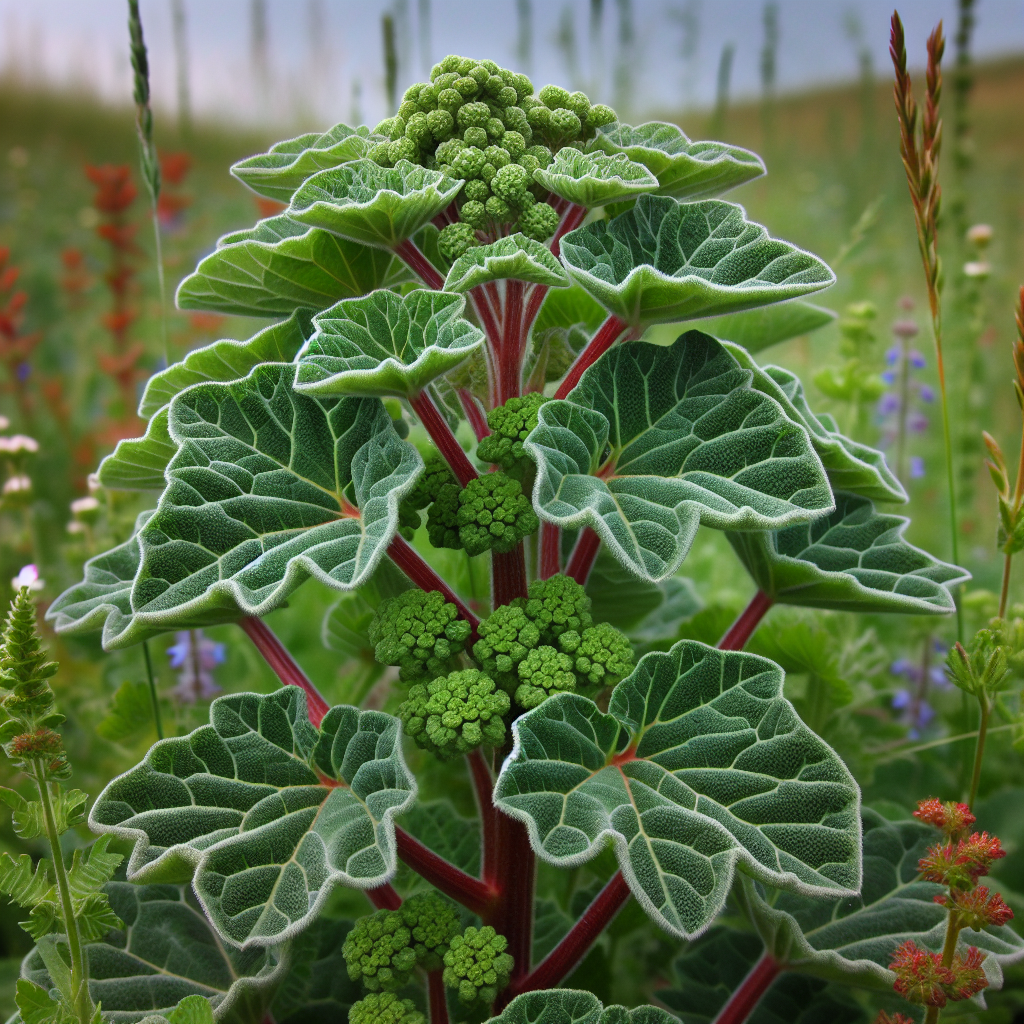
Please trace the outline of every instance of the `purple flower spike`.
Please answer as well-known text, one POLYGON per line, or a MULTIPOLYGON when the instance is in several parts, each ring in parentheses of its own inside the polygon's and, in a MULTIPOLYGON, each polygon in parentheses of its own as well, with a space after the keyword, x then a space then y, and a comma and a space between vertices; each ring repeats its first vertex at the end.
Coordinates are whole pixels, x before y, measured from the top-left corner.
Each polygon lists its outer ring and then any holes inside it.
POLYGON ((893 346, 887 350, 885 356, 887 366, 894 366, 899 359, 901 354, 901 348, 898 346, 893 346))
POLYGON ((214 668, 226 660, 225 644, 215 642, 205 637, 202 630, 176 632, 176 643, 166 650, 172 667, 180 670, 177 685, 172 691, 178 699, 185 703, 194 703, 200 699, 210 699, 221 691, 212 674, 214 668))
POLYGON ((918 390, 918 396, 923 402, 930 403, 934 401, 934 391, 926 385, 920 384, 918 390))
POLYGON ((912 350, 910 353, 910 361, 912 366, 917 369, 924 369, 927 364, 924 356, 918 350, 912 350))
POLYGON ((886 370, 880 375, 882 380, 887 384, 892 385, 895 381, 895 376, 894 372, 890 370, 886 370))
POLYGON ((907 420, 907 426, 912 432, 921 433, 927 430, 929 421, 922 413, 916 411, 911 413, 907 420))
POLYGON ((919 479, 925 477, 925 467, 923 458, 919 456, 912 456, 910 460, 910 476, 914 479, 919 479))
POLYGON ((892 393, 886 393, 880 400, 878 406, 878 413, 882 416, 888 416, 898 411, 900 404, 898 396, 892 393))

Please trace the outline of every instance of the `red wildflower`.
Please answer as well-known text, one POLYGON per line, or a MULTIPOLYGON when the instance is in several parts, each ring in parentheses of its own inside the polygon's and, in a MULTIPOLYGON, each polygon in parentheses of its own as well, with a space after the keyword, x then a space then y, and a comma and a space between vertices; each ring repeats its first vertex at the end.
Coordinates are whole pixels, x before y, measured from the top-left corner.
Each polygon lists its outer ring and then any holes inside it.
POLYGON ((894 950, 889 969, 897 974, 894 990, 909 1001, 929 1006, 944 1007, 947 1002, 947 986, 953 985, 956 979, 952 970, 942 966, 941 955, 917 947, 913 940, 907 940, 894 950))
POLYGON ((137 191, 131 179, 131 171, 129 165, 114 165, 107 164, 99 166, 86 165, 85 170, 87 176, 98 189, 93 201, 95 208, 100 212, 113 215, 125 212, 137 196, 137 191))
POLYGON ((959 953, 955 954, 952 962, 951 969, 955 979, 952 985, 952 990, 948 994, 950 998, 957 1001, 967 999, 981 991, 989 985, 983 969, 984 954, 975 947, 969 947, 966 957, 962 957, 959 953))
POLYGON ((277 215, 287 209, 287 205, 274 200, 259 196, 255 196, 254 199, 261 219, 269 218, 277 215))
POLYGON ((64 753, 63 743, 59 734, 49 728, 42 728, 30 733, 26 733, 14 736, 10 743, 11 755, 24 758, 51 758, 58 757, 64 753))
POLYGON ((989 889, 982 885, 968 892, 952 890, 947 894, 938 894, 933 901, 956 912, 963 925, 979 931, 989 925, 1002 926, 1014 916, 1012 909, 1007 906, 999 893, 990 894, 989 889))
POLYGON ((891 1016, 885 1011, 881 1010, 875 1020, 874 1024, 914 1024, 913 1019, 900 1013, 896 1013, 891 1016))
POLYGON ((977 820, 966 804, 949 801, 943 802, 935 798, 919 801, 917 810, 912 814, 924 823, 932 825, 951 836, 973 824, 977 820))
POLYGON ((987 874, 991 863, 1006 855, 997 836, 990 837, 987 832, 973 834, 966 839, 959 840, 954 848, 952 843, 934 845, 919 862, 919 870, 925 879, 953 888, 970 889, 976 885, 979 877, 987 874))
POLYGON ((216 335, 228 317, 220 314, 198 311, 189 314, 189 324, 197 334, 208 335, 216 335))
POLYGON ((161 176, 164 182, 176 186, 181 184, 192 165, 192 157, 186 152, 160 153, 161 176))

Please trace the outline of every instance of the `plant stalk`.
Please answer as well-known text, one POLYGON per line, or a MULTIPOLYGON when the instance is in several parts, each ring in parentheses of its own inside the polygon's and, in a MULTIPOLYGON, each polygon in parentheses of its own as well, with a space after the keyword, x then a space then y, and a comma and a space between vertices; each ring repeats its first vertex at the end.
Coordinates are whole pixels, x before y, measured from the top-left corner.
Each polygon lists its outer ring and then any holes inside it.
POLYGON ((585 585, 600 548, 601 540, 598 534, 589 526, 582 529, 569 559, 564 573, 578 582, 581 586, 585 585))
POLYGON ((162 721, 149 646, 147 641, 143 641, 142 647, 150 692, 155 729, 158 739, 162 740, 164 736, 162 721))
POLYGON ((490 434, 490 429, 487 423, 486 417, 476 398, 467 389, 459 389, 457 393, 463 410, 478 442, 490 434))
POLYGON ((372 889, 365 890, 366 896, 376 909, 396 910, 402 905, 402 898, 389 882, 372 889))
POLYGON ((409 402, 436 446, 451 468, 461 486, 466 487, 470 481, 477 478, 478 474, 444 418, 427 391, 423 391, 409 402))
POLYGON ((496 878, 484 880, 493 883, 500 894, 494 909, 484 918, 485 923, 491 925, 508 940, 508 951, 515 960, 510 982, 511 986, 530 972, 532 951, 535 881, 535 856, 524 825, 499 810, 496 814, 496 878))
POLYGON ((269 627, 258 617, 246 616, 239 620, 240 627, 245 631, 271 668, 278 676, 282 683, 299 687, 306 693, 308 714, 311 724, 318 728, 330 706, 298 665, 292 656, 269 627))
MULTIPOLYGON (((951 966, 955 953, 961 927, 956 913, 951 911, 948 915, 942 955, 942 966, 947 968, 951 966)), ((937 1024, 939 1017, 939 1006, 930 1006, 927 1011, 924 1024, 937 1024)))
POLYGON ((561 571, 560 557, 561 531, 559 527, 544 520, 541 524, 541 537, 539 575, 539 579, 547 579, 561 571))
POLYGON ((773 599, 762 591, 758 590, 717 645, 719 650, 741 651, 773 603, 773 599))
POLYGON ((586 217, 588 210, 585 206, 570 204, 556 232, 550 247, 552 253, 557 259, 560 255, 560 247, 562 238, 581 224, 586 217))
POLYGON ((399 826, 395 829, 398 857, 418 874, 444 893, 474 913, 483 916, 494 903, 497 893, 493 886, 466 873, 437 854, 399 826))
POLYGON ((428 984, 429 1018, 430 1024, 448 1024, 449 1020, 446 991, 443 981, 443 970, 439 969, 428 973, 428 984))
POLYGON ((498 402, 503 405, 508 399, 520 396, 521 386, 523 343, 522 332, 523 310, 523 281, 509 279, 505 284, 505 302, 504 327, 501 346, 497 361, 498 371, 498 402))
POLYGON ((493 550, 491 554, 492 576, 492 607, 496 608, 510 603, 517 598, 527 599, 527 579, 524 543, 520 541, 510 552, 501 553, 493 550))
POLYGON ((482 832, 482 872, 484 879, 494 879, 493 860, 496 854, 496 811, 493 805, 493 780, 490 768, 478 747, 466 756, 476 796, 482 832))
POLYGON ((387 548, 387 554, 409 579, 424 591, 438 591, 444 596, 445 600, 456 605, 461 616, 471 624, 474 636, 479 625, 479 619, 422 557, 400 535, 396 534, 387 548))
POLYGON ((738 988, 730 997, 715 1019, 714 1024, 743 1024, 754 1010, 758 1003, 781 971, 783 967, 766 952, 755 964, 738 988))
POLYGON ((578 383, 584 372, 604 354, 630 326, 613 314, 611 314, 572 364, 566 376, 554 394, 555 399, 564 399, 578 383))
POLYGON ((986 693, 981 692, 977 695, 980 711, 980 718, 968 805, 971 809, 974 806, 979 788, 984 751, 987 735, 991 710, 991 706, 986 693))
POLYGON ((396 246, 394 251, 423 281, 430 289, 441 290, 444 286, 444 279, 425 255, 415 244, 411 239, 405 239, 396 246))

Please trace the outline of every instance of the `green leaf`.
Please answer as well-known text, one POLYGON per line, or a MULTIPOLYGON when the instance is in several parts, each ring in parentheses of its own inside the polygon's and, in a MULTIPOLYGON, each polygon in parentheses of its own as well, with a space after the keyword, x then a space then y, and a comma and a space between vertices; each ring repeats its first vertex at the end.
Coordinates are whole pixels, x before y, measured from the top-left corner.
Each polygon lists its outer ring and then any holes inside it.
POLYGON ((465 292, 477 286, 498 280, 513 279, 557 289, 569 287, 570 281, 561 264, 546 245, 518 233, 498 239, 490 244, 471 248, 454 262, 449 272, 444 287, 447 292, 465 292))
MULTIPOLYGON (((45 833, 45 820, 42 804, 37 800, 27 800, 14 790, 0 786, 0 799, 11 808, 15 833, 22 839, 30 839, 45 833)), ((57 833, 61 834, 85 820, 85 806, 88 801, 88 794, 76 789, 69 790, 59 787, 56 793, 51 793, 51 804, 57 833)))
POLYGON ((155 413, 149 423, 143 437, 120 440, 113 452, 102 460, 98 473, 100 483, 105 487, 115 490, 161 490, 165 485, 165 470, 178 448, 169 434, 169 409, 165 407, 155 413))
POLYGON ((214 1024, 214 1018, 211 1003, 204 996, 192 995, 184 998, 168 1016, 169 1024, 214 1024))
POLYGON ((115 692, 105 714, 96 727, 96 733, 103 739, 116 743, 128 742, 133 745, 143 741, 150 743, 155 731, 152 724, 153 711, 151 690, 146 680, 125 680, 115 692))
POLYGON ((534 964, 539 964, 557 945, 569 931, 576 920, 563 910, 556 901, 549 899, 538 899, 535 904, 534 917, 534 932, 532 958, 534 964))
POLYGON ((751 375, 712 337, 691 330, 668 348, 640 342, 617 345, 586 371, 566 400, 545 402, 525 447, 538 466, 533 500, 542 518, 565 528, 593 527, 621 564, 638 577, 655 582, 676 574, 700 524, 727 530, 766 530, 814 519, 835 507, 825 473, 803 427, 789 418, 777 402, 752 388, 751 375))
POLYGON ((86 563, 85 581, 62 594, 47 612, 62 633, 95 629, 103 620, 103 643, 107 650, 131 645, 163 631, 203 627, 249 615, 263 615, 279 605, 310 576, 339 591, 356 587, 371 575, 398 528, 398 506, 423 466, 414 447, 398 438, 384 405, 377 399, 308 397, 294 391, 295 364, 262 364, 240 382, 196 385, 177 396, 170 406, 170 432, 179 448, 166 473, 168 483, 155 512, 140 524, 133 540, 86 563))
POLYGON ((21 977, 16 983, 16 1003, 21 1024, 50 1024, 64 1019, 59 1004, 52 998, 47 990, 36 984, 21 977))
POLYGON ((906 541, 903 535, 910 522, 907 518, 878 512, 867 498, 837 490, 835 511, 811 523, 795 525, 776 532, 728 533, 728 539, 759 588, 777 603, 860 612, 898 612, 908 614, 948 614, 956 610, 951 588, 971 578, 966 571, 937 559, 906 541))
POLYGON ((765 882, 820 898, 853 896, 860 888, 859 788, 840 758, 800 720, 790 703, 782 697, 783 672, 771 662, 750 653, 726 652, 686 639, 666 653, 650 652, 612 693, 607 715, 588 699, 572 693, 554 696, 513 723, 514 747, 496 783, 495 803, 526 824, 533 847, 542 859, 565 868, 591 859, 610 841, 631 892, 656 923, 674 935, 689 938, 706 929, 723 906, 737 866, 765 882))
POLYGON ((129 882, 183 882, 192 876, 195 892, 216 930, 230 943, 241 946, 270 946, 302 931, 315 919, 333 888, 339 884, 365 889, 378 887, 392 876, 396 868, 393 818, 414 801, 417 786, 402 757, 399 720, 383 713, 342 706, 331 708, 317 730, 308 721, 305 693, 294 686, 269 695, 239 694, 217 698, 210 707, 210 723, 184 737, 158 741, 139 765, 110 783, 97 800, 90 816, 90 828, 135 844, 128 866, 129 882))
POLYGON ((632 209, 611 220, 590 223, 568 233, 561 241, 562 260, 572 278, 613 314, 632 327, 710 317, 792 299, 829 286, 836 280, 831 270, 816 257, 788 243, 770 238, 765 228, 746 219, 743 207, 713 199, 684 205, 671 198, 642 195, 632 209))
POLYGON ((788 302, 707 319, 700 327, 719 339, 728 340, 742 346, 749 352, 753 353, 788 340, 811 333, 835 321, 838 315, 832 310, 800 300, 792 300, 788 302))
MULTIPOLYGON (((110 882, 103 889, 122 924, 85 948, 93 1001, 102 1004, 104 1019, 119 1024, 134 1024, 155 1013, 173 1020, 172 1011, 183 999, 201 997, 210 1004, 220 1024, 250 1024, 261 1019, 276 986, 286 979, 291 964, 279 948, 238 950, 221 942, 186 885, 134 885, 124 882, 110 882)), ((53 984, 38 949, 27 956, 22 966, 22 977, 49 990, 53 984)), ((316 923, 309 931, 315 934, 319 929, 316 923)))
MULTIPOLYGON (((925 948, 940 952, 944 941, 947 911, 932 899, 943 890, 940 885, 919 879, 917 863, 937 837, 934 829, 915 821, 889 822, 872 809, 863 810, 864 874, 862 892, 851 899, 816 901, 763 888, 741 875, 734 894, 741 908, 757 929, 771 955, 789 968, 821 978, 882 990, 890 989, 895 976, 887 968, 894 949, 908 939, 925 948)), ((1024 959, 1024 941, 1008 925, 978 932, 967 928, 960 935, 961 947, 975 946, 987 955, 983 965, 993 988, 1001 987, 1003 966, 1024 959)))
POLYGON ((466 873, 477 876, 479 871, 481 850, 480 824, 476 818, 468 819, 459 814, 447 798, 415 803, 402 817, 402 827, 436 853, 466 873))
POLYGON ((599 152, 583 153, 571 147, 560 149, 548 168, 538 168, 534 173, 535 180, 556 195, 571 203, 589 208, 595 208, 634 198, 639 195, 659 190, 658 178, 642 163, 636 162, 620 152, 610 156, 599 152))
POLYGON ((630 159, 646 166, 658 179, 660 186, 658 194, 682 200, 691 200, 718 195, 765 173, 765 166, 756 154, 738 147, 715 142, 691 142, 676 125, 662 122, 649 122, 635 127, 621 123, 613 123, 598 129, 588 148, 614 154, 623 153, 630 159))
POLYGON ((742 346, 725 341, 722 345, 741 365, 753 373, 753 387, 777 400, 791 418, 802 424, 810 435, 812 443, 821 458, 833 487, 849 491, 877 501, 905 503, 908 499, 901 483, 888 466, 883 453, 845 437, 838 431, 830 417, 816 415, 809 407, 801 381, 793 372, 774 365, 760 367, 742 346))
POLYGON ((296 138, 276 143, 267 152, 250 157, 231 166, 231 173, 256 193, 279 202, 288 203, 299 186, 313 174, 365 156, 372 144, 369 129, 364 126, 353 129, 344 124, 339 123, 324 133, 307 133, 296 138))
POLYGON ((222 236, 215 251, 201 261, 195 271, 180 283, 175 300, 181 310, 210 310, 233 315, 263 317, 288 316, 301 307, 314 311, 327 308, 341 299, 362 295, 377 288, 395 285, 410 277, 405 265, 392 255, 295 222, 284 214, 261 221, 253 229, 222 236))
POLYGON ((432 381, 458 366, 483 345, 484 333, 464 318, 465 298, 459 295, 417 288, 402 296, 383 289, 363 298, 343 301, 313 318, 316 332, 299 354, 296 391, 311 395, 355 395, 414 398, 432 381))
POLYGON ((645 1006, 630 1009, 617 1005, 606 1006, 590 991, 561 988, 550 990, 542 990, 525 993, 514 998, 499 1015, 490 1018, 489 1024, 677 1024, 677 1018, 659 1007, 645 1006))
POLYGON ((441 173, 401 160, 392 168, 385 168, 368 159, 361 159, 312 175, 294 194, 287 215, 294 220, 362 244, 390 250, 416 233, 453 201, 464 183, 462 179, 452 179, 441 173))
POLYGON ((588 332, 594 332, 607 317, 606 310, 584 290, 574 283, 567 288, 550 290, 547 294, 536 319, 533 330, 534 336, 554 328, 571 328, 581 324, 588 332))
POLYGON ((291 362, 314 332, 311 310, 299 309, 286 320, 266 327, 245 341, 221 340, 192 351, 181 361, 154 375, 147 383, 139 409, 139 415, 147 419, 170 402, 178 393, 197 383, 234 381, 243 378, 257 365, 268 362, 291 362))

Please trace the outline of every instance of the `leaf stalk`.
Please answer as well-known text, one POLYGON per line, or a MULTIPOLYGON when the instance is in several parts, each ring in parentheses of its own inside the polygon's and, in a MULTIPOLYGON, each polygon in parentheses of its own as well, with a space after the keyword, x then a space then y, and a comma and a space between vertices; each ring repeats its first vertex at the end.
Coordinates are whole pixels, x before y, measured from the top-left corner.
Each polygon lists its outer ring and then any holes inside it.
POLYGON ((748 640, 772 605, 773 599, 762 591, 758 590, 745 608, 730 627, 717 646, 719 650, 738 651, 742 650, 748 640))
POLYGON ((566 376, 554 394, 555 399, 565 399, 579 381, 585 371, 599 359, 618 339, 630 326, 613 314, 610 314, 591 340, 572 364, 566 376))
POLYGON ((714 1024, 743 1024, 754 1010, 760 1000, 782 970, 782 966, 766 952, 755 964, 714 1020, 714 1024))

